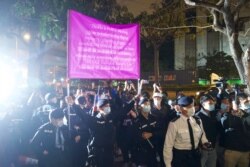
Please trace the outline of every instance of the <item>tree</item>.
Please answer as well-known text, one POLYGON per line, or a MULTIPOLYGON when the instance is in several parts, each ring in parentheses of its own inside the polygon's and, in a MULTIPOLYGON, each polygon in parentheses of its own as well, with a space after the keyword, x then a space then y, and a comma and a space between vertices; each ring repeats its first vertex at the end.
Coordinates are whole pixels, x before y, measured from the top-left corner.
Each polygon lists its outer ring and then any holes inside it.
POLYGON ((16 0, 13 6, 13 15, 16 21, 16 27, 21 27, 21 29, 28 29, 28 31, 32 33, 32 39, 30 48, 33 49, 37 47, 33 46, 38 43, 39 47, 39 51, 35 50, 31 51, 33 53, 29 63, 32 67, 30 67, 29 72, 37 71, 37 68, 41 67, 41 61, 45 52, 52 47, 50 46, 46 46, 47 43, 51 41, 57 41, 58 45, 62 43, 66 42, 67 20, 67 10, 72 9, 76 10, 90 16, 109 22, 123 23, 132 21, 133 15, 129 13, 126 7, 122 7, 117 4, 115 0, 41 0, 16 0))
POLYGON ((250 5, 250 0, 224 0, 212 1, 190 0, 184 0, 186 4, 191 6, 198 7, 203 7, 209 11, 213 18, 213 29, 227 36, 231 53, 236 67, 240 77, 243 83, 247 85, 247 90, 250 94, 250 81, 249 83, 250 75, 250 70, 249 72, 250 64, 250 46, 244 51, 239 41, 240 28, 247 22, 250 21, 250 16, 241 16, 241 11, 249 5, 250 5))
POLYGON ((231 78, 238 78, 238 75, 232 56, 228 55, 224 52, 220 51, 215 51, 211 54, 205 55, 201 57, 201 59, 205 59, 206 63, 204 66, 202 66, 198 67, 198 74, 204 78, 202 79, 210 79, 210 77, 211 73, 215 73, 222 77, 230 79, 231 78))
POLYGON ((154 57, 154 69, 155 81, 158 82, 159 80, 159 50, 161 46, 168 36, 177 36, 182 33, 184 33, 184 31, 179 29, 161 29, 158 27, 168 27, 181 26, 185 25, 185 11, 181 10, 183 9, 183 4, 182 2, 172 3, 167 3, 163 2, 160 4, 152 4, 153 12, 154 13, 150 14, 146 12, 142 12, 135 20, 140 23, 142 27, 141 30, 141 36, 142 38, 148 46, 152 46, 153 47, 154 57))

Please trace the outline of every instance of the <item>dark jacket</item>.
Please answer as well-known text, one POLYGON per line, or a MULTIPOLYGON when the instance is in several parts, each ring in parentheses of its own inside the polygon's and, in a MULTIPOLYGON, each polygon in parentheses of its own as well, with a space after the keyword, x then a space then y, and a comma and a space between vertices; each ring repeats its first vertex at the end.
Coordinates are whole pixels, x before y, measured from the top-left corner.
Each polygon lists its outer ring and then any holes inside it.
POLYGON ((155 149, 157 142, 157 137, 158 139, 160 135, 161 137, 162 132, 160 126, 159 128, 159 124, 154 116, 150 114, 148 115, 148 119, 147 119, 141 114, 139 114, 139 115, 135 121, 134 126, 134 139, 135 147, 137 147, 137 149, 143 149, 150 150, 155 149), (147 140, 143 139, 142 135, 143 133, 144 132, 152 133, 152 137, 147 140))
POLYGON ((115 129, 117 120, 119 120, 125 115, 132 109, 134 105, 134 101, 132 101, 124 107, 122 108, 113 108, 111 104, 111 113, 105 116, 99 113, 95 116, 92 116, 87 114, 83 112, 79 112, 79 110, 76 110, 77 115, 80 117, 84 124, 85 123, 90 128, 91 132, 92 140, 90 144, 92 146, 98 148, 113 149, 113 148, 115 141, 115 129))
MULTIPOLYGON (((43 153, 43 151, 47 150, 50 154, 50 152, 54 152, 56 149, 55 143, 56 139, 56 127, 50 123, 45 123, 47 124, 42 125, 35 134, 31 141, 31 144, 37 154, 39 155, 43 153)), ((65 141, 64 144, 65 150, 68 150, 70 146, 70 142, 69 133, 68 127, 64 125, 65 126, 60 127, 61 130, 65 141)))
POLYGON ((244 151, 249 151, 249 149, 247 146, 248 141, 243 129, 242 117, 235 116, 230 113, 225 113, 221 119, 221 121, 223 128, 225 131, 225 148, 228 149, 237 151, 241 151, 246 152, 244 151))
POLYGON ((212 111, 210 112, 210 116, 205 115, 205 114, 200 111, 196 114, 202 121, 203 127, 206 134, 206 136, 208 140, 208 141, 212 143, 213 148, 215 148, 216 140, 217 140, 217 136, 219 132, 218 126, 219 126, 218 122, 216 118, 216 111, 212 111))

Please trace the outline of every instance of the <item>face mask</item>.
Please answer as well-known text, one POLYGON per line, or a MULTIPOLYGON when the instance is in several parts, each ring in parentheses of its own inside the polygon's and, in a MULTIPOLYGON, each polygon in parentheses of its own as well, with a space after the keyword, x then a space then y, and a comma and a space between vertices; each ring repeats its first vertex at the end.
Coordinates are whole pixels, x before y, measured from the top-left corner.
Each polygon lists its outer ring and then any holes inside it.
POLYGON ((61 120, 57 122, 57 126, 60 127, 62 127, 64 125, 64 121, 62 120, 61 120))
POLYGON ((154 99, 154 105, 156 106, 160 106, 161 104, 161 100, 154 99))
POLYGON ((244 110, 249 114, 250 114, 250 109, 246 109, 248 110, 244 110))
POLYGON ((220 105, 221 110, 225 111, 226 110, 228 109, 228 105, 227 105, 223 103, 221 103, 221 107, 220 105))
POLYGON ((109 107, 105 107, 103 110, 105 114, 109 114, 111 112, 111 108, 109 107))
POLYGON ((144 106, 143 108, 143 112, 149 113, 151 111, 151 107, 148 105, 149 106, 144 106))
POLYGON ((205 109, 209 111, 213 111, 215 109, 215 105, 213 104, 208 104, 203 106, 204 108, 205 109))
POLYGON ((192 107, 184 110, 188 111, 187 112, 188 117, 190 117, 194 115, 195 113, 195 109, 196 108, 192 107))
POLYGON ((243 104, 241 107, 241 109, 246 110, 250 109, 250 104, 248 102, 247 104, 243 104))

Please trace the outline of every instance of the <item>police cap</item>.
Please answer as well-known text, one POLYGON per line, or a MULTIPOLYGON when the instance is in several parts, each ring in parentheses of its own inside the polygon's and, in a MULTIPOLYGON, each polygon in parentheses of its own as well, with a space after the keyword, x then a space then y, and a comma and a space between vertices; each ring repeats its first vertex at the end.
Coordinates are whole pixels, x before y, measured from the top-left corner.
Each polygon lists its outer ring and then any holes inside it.
POLYGON ((145 97, 142 97, 139 102, 139 105, 145 104, 144 103, 149 101, 149 99, 145 97))
POLYGON ((58 119, 63 118, 64 117, 64 113, 62 109, 58 108, 59 109, 55 109, 50 112, 49 117, 49 118, 58 119))
POLYGON ((205 101, 210 100, 214 101, 214 98, 210 95, 208 94, 206 94, 200 97, 200 104, 204 103, 205 101))
POLYGON ((193 98, 192 98, 188 96, 183 96, 179 99, 178 100, 178 105, 183 106, 181 107, 185 107, 193 103, 193 98))

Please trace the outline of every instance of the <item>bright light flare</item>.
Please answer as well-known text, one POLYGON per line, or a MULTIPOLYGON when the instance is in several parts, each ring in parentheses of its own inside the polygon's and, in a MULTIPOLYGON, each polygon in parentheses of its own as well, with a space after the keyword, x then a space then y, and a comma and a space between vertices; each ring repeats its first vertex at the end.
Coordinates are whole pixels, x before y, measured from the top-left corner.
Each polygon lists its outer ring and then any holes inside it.
POLYGON ((13 92, 15 90, 13 90, 15 86, 15 74, 14 70, 10 67, 6 65, 2 64, 0 64, 0 93, 1 91, 0 96, 0 102, 5 101, 5 99, 9 98, 9 97, 13 92))
POLYGON ((17 62, 13 60, 6 59, 1 61, 0 62, 0 104, 6 104, 6 102, 13 102, 9 100, 12 99, 12 100, 14 99, 9 97, 13 96, 16 97, 17 94, 20 90, 20 88, 24 87, 26 83, 27 79, 27 67, 26 69, 23 67, 17 62))

